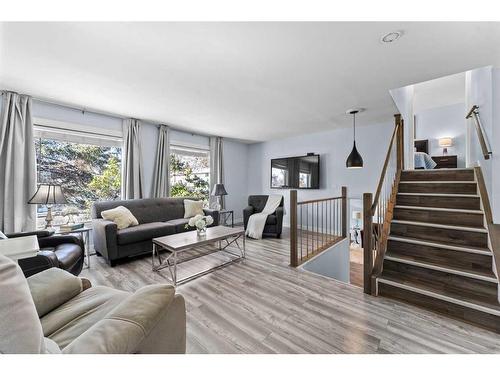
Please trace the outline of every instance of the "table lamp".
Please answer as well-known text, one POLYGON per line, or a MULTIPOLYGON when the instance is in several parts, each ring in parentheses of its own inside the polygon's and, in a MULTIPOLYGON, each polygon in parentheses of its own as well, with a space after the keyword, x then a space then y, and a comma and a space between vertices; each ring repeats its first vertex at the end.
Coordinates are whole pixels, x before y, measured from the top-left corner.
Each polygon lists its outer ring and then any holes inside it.
POLYGON ((448 152, 447 147, 451 147, 452 145, 452 138, 450 137, 439 138, 439 146, 442 147, 443 147, 443 155, 447 155, 448 152))
POLYGON ((63 193, 61 185, 49 184, 40 184, 38 187, 36 192, 33 196, 28 202, 28 204, 39 204, 47 206, 47 214, 45 219, 46 223, 45 229, 51 228, 53 219, 52 214, 52 204, 66 204, 67 201, 63 193))
POLYGON ((219 210, 222 208, 221 201, 221 196, 227 195, 227 193, 223 184, 215 184, 212 191, 212 196, 216 196, 217 198, 217 203, 214 209, 219 210))

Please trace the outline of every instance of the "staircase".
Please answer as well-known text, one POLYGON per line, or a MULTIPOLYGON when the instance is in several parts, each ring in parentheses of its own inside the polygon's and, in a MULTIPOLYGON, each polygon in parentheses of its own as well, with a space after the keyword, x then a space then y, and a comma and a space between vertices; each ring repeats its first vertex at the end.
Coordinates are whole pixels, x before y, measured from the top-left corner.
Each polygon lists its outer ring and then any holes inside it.
POLYGON ((500 305, 498 301, 498 280, 492 270, 494 267, 492 253, 489 248, 488 234, 474 169, 451 169, 449 170, 427 170, 401 171, 400 179, 381 273, 376 279, 376 294, 397 299, 429 309, 500 332, 500 305))

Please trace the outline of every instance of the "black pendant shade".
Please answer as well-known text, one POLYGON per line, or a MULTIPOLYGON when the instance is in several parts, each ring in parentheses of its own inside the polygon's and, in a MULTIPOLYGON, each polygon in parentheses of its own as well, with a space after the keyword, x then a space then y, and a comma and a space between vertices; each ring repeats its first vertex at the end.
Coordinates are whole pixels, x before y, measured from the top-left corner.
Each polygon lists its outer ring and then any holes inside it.
POLYGON ((346 161, 346 167, 349 168, 362 168, 363 166, 363 160, 361 156, 356 147, 355 134, 355 116, 357 112, 358 114, 358 110, 353 110, 349 113, 353 115, 353 129, 354 135, 353 148, 346 161))

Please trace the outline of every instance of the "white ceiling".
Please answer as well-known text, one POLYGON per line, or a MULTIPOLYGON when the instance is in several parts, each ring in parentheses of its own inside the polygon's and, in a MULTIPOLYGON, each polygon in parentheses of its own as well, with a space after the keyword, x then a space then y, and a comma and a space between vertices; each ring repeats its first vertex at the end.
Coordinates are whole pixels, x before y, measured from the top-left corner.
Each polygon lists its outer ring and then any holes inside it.
POLYGON ((465 72, 456 74, 436 79, 420 83, 414 85, 414 97, 413 108, 415 114, 432 108, 441 107, 461 103, 465 103, 465 72))
POLYGON ((390 120, 396 109, 387 90, 500 62, 500 28, 498 23, 386 23, 327 22, 323 23, 3 23, 0 27, 0 87, 72 105, 170 124, 181 129, 254 141, 258 141, 325 130, 350 124, 351 119, 345 113, 346 109, 358 106, 368 109, 358 117, 360 125, 390 120), (403 30, 405 34, 398 42, 388 45, 379 43, 380 36, 392 30, 403 30))

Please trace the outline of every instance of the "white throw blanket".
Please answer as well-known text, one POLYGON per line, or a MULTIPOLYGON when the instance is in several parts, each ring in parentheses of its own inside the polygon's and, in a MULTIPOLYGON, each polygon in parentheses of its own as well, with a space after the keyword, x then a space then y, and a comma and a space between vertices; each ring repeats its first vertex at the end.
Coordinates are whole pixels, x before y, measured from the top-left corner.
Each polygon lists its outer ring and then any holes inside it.
POLYGON ((268 215, 273 214, 279 206, 282 199, 282 195, 272 194, 274 195, 269 195, 265 206, 262 212, 258 213, 252 214, 249 219, 246 231, 246 235, 252 238, 257 239, 261 239, 265 225, 268 215))

